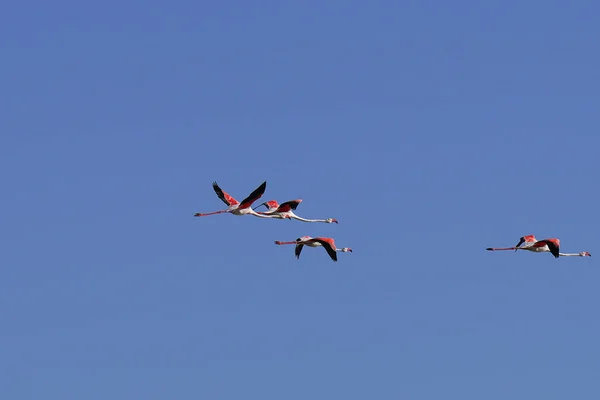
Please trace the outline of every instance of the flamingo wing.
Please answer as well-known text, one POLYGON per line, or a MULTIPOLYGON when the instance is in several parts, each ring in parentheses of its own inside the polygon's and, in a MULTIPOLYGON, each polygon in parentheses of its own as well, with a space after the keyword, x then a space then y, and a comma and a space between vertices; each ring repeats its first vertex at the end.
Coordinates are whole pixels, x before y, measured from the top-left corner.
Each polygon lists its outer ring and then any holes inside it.
POLYGON ((555 258, 559 258, 559 245, 553 241, 551 240, 545 239, 547 240, 542 240, 537 243, 543 243, 547 245, 551 253, 555 258))
POLYGON ((330 241, 319 238, 314 238, 316 239, 312 239, 313 241, 321 244, 325 249, 333 261, 337 261, 337 253, 335 249, 330 241))
POLYGON ((251 206, 253 202, 254 202, 260 198, 264 193, 266 188, 266 181, 265 181, 246 198, 242 201, 240 205, 240 209, 247 208, 251 206))
POLYGON ((271 200, 261 204, 261 205, 253 209, 255 210, 259 207, 263 205, 267 207, 268 210, 272 210, 277 209, 279 205, 277 201, 273 200, 271 200))
POLYGON ((216 181, 214 182, 213 183, 213 188, 218 197, 228 206, 239 204, 239 202, 234 198, 230 195, 222 190, 218 185, 216 181))
POLYGON ((519 247, 521 244, 525 243, 525 237, 521 237, 519 241, 515 247, 519 247))
POLYGON ((276 211, 279 212, 288 212, 291 210, 296 210, 296 209, 302 200, 290 200, 292 201, 287 201, 283 203, 278 207, 276 211))
POLYGON ((298 243, 295 247, 295 255, 298 260, 299 258, 301 253, 304 246, 305 245, 298 243))
POLYGON ((516 248, 518 248, 524 243, 530 244, 531 245, 536 242, 537 242, 537 240, 534 235, 526 235, 522 237, 521 237, 518 244, 515 247, 515 251, 517 251, 516 248))

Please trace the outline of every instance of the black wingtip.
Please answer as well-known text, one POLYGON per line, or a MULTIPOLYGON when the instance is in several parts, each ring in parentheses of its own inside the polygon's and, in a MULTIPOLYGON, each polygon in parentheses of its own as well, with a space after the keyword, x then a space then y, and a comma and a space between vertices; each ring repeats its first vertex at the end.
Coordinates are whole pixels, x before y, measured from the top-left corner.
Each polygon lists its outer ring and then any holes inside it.
POLYGON ((266 190, 267 183, 265 180, 256 190, 256 192, 260 192, 264 193, 265 189, 266 190))
POLYGON ((559 247, 553 242, 549 240, 542 240, 541 242, 545 243, 548 247, 551 253, 555 258, 559 258, 560 254, 559 253, 559 247))
POLYGON ((555 251, 551 251, 552 256, 555 258, 559 258, 560 255, 559 254, 554 252, 555 251))

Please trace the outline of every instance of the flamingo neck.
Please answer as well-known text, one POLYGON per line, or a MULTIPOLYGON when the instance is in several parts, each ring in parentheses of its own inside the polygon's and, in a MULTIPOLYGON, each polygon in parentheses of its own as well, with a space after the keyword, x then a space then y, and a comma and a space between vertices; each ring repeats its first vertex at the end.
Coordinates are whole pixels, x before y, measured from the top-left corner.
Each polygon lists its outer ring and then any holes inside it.
POLYGON ((257 217, 264 218, 277 218, 277 216, 275 215, 265 214, 262 212, 257 212, 251 209, 246 213, 257 217))
POLYGON ((326 223, 330 222, 328 220, 320 219, 307 219, 297 216, 297 215, 290 212, 290 218, 291 218, 305 222, 321 222, 326 223))

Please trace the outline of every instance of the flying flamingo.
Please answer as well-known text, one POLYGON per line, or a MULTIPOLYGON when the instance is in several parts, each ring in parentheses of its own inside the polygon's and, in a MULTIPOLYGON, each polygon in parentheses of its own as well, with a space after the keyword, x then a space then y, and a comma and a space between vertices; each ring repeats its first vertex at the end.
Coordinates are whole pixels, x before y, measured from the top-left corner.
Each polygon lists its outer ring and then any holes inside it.
POLYGON ((228 207, 227 209, 209 213, 197 213, 193 215, 196 217, 225 213, 230 213, 234 215, 245 215, 250 214, 265 218, 271 218, 273 217, 260 215, 251 208, 251 205, 262 196, 266 188, 266 181, 265 181, 247 197, 241 202, 241 203, 224 191, 218 186, 217 182, 213 182, 213 188, 217 195, 228 207))
POLYGON ((534 235, 528 235, 520 238, 519 242, 515 247, 503 248, 487 248, 488 251, 511 250, 526 250, 534 252, 550 252, 556 259, 560 256, 564 257, 569 256, 578 256, 583 257, 587 256, 591 257, 590 253, 586 251, 578 253, 559 253, 560 245, 560 240, 556 238, 551 238, 538 241, 534 235))
POLYGON ((337 219, 332 218, 322 219, 306 219, 298 216, 291 210, 295 210, 302 201, 301 199, 297 199, 293 200, 287 201, 281 204, 274 200, 267 201, 254 208, 255 210, 264 205, 268 208, 268 211, 262 212, 258 212, 258 214, 270 216, 274 218, 285 219, 294 219, 305 222, 313 222, 334 223, 338 223, 337 219))
POLYGON ((305 236, 298 238, 294 241, 286 242, 279 241, 275 241, 275 244, 280 245, 295 244, 295 256, 299 259, 303 246, 316 247, 323 246, 333 261, 337 261, 337 252, 352 252, 352 249, 347 247, 341 248, 336 248, 335 244, 334 239, 330 238, 320 237, 313 238, 309 236, 305 236))

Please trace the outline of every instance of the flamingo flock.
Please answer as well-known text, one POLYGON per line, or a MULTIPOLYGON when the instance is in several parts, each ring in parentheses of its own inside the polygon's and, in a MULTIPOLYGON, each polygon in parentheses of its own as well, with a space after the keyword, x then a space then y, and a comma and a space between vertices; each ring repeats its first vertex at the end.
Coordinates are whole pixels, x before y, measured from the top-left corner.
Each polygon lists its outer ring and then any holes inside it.
MULTIPOLYGON (((252 206, 258 199, 262 197, 266 189, 267 182, 265 181, 241 202, 220 188, 217 182, 213 182, 212 186, 219 199, 227 205, 227 209, 205 213, 195 213, 193 217, 201 217, 219 214, 228 213, 239 216, 248 215, 252 215, 256 217, 263 218, 296 220, 304 222, 314 223, 318 222, 325 223, 339 223, 335 218, 317 219, 308 219, 298 216, 294 212, 303 199, 297 199, 286 201, 280 204, 275 200, 270 200, 263 203, 253 209, 252 206), (268 211, 257 212, 255 210, 264 205, 268 211)), ((333 238, 303 236, 291 242, 274 241, 276 245, 291 244, 295 244, 295 255, 298 259, 303 246, 316 247, 323 247, 331 259, 337 262, 337 252, 352 252, 352 249, 346 247, 337 249, 333 238)))
MULTIPOLYGON (((218 214, 229 213, 239 216, 250 215, 260 218, 270 219, 293 220, 311 223, 338 223, 337 219, 333 218, 319 219, 308 219, 294 214, 303 199, 288 200, 280 204, 275 200, 270 200, 262 203, 254 208, 251 206, 262 197, 266 189, 267 182, 265 181, 240 202, 219 187, 218 182, 213 182, 212 187, 219 199, 225 203, 226 209, 205 213, 194 213, 195 218, 218 214), (266 206, 266 211, 255 211, 262 206, 266 206)), ((487 251, 497 251, 524 250, 539 253, 549 253, 556 258, 573 256, 580 257, 591 257, 590 253, 586 251, 575 253, 560 253, 560 240, 556 238, 537 240, 534 235, 525 235, 520 238, 516 246, 512 247, 498 248, 488 247, 487 251)), ((313 247, 323 247, 331 259, 337 262, 337 253, 344 253, 353 251, 350 247, 337 248, 334 238, 324 237, 318 237, 302 236, 293 241, 275 241, 275 245, 295 245, 294 255, 298 260, 304 246, 313 247)))

